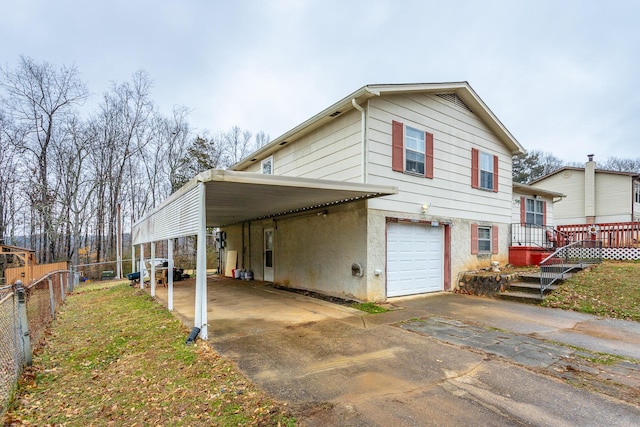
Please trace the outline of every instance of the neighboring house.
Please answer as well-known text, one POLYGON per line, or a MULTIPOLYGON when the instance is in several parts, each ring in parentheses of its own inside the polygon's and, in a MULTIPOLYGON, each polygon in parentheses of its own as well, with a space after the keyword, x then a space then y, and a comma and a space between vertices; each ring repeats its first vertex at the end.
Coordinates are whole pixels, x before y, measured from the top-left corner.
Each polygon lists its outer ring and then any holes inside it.
POLYGON ((595 224, 640 221, 640 176, 636 173, 620 172, 596 169, 596 163, 590 154, 584 168, 570 167, 564 167, 545 176, 531 182, 530 185, 537 188, 563 193, 567 196, 554 206, 554 217, 556 225, 595 224))
MULTIPOLYGON (((252 268, 255 278, 288 286, 367 301, 381 301, 391 297, 454 289, 460 272, 488 266, 492 260, 507 264, 514 204, 512 188, 512 156, 526 152, 523 148, 466 82, 455 83, 368 85, 347 96, 233 166, 232 170, 320 180, 329 180, 397 187, 398 194, 228 226, 226 251, 237 251, 239 268, 252 268)), ((549 191, 543 201, 550 202, 554 196, 549 191)), ((534 215, 540 206, 535 202, 534 215)))

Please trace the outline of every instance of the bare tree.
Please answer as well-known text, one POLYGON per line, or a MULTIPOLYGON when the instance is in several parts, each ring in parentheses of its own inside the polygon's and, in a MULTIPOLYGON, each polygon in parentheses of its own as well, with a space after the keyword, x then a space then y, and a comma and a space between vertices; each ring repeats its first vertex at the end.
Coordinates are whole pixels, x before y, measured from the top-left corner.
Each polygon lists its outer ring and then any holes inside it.
POLYGON ((247 131, 243 131, 240 127, 234 126, 229 131, 224 134, 225 160, 225 166, 227 167, 236 163, 243 159, 254 151, 255 147, 251 142, 251 132, 247 131))
POLYGON ((94 166, 96 186, 96 236, 95 249, 97 258, 101 259, 106 255, 114 255, 116 239, 116 225, 118 204, 123 201, 125 183, 129 186, 130 208, 132 217, 140 216, 147 208, 149 202, 147 198, 148 191, 141 182, 137 162, 147 161, 142 155, 144 147, 150 140, 150 118, 153 113, 153 104, 150 97, 152 83, 146 72, 140 71, 133 75, 132 83, 112 84, 112 89, 104 94, 98 115, 92 119, 92 127, 98 139, 98 149, 92 153, 92 162, 94 166))
POLYGON ((59 124, 65 116, 73 114, 76 106, 82 104, 88 95, 87 89, 79 77, 76 67, 62 67, 56 70, 52 65, 46 62, 37 63, 28 57, 21 57, 16 70, 0 69, 2 79, 0 83, 8 94, 8 111, 14 123, 24 130, 25 138, 20 143, 19 147, 24 155, 32 158, 35 165, 35 178, 32 184, 32 197, 33 207, 39 217, 42 235, 39 253, 42 261, 53 260, 55 252, 55 232, 52 221, 53 204, 56 195, 51 192, 51 180, 49 168, 49 159, 50 145, 54 144, 59 124))
POLYGON ((259 131, 255 136, 255 148, 258 149, 266 145, 270 142, 270 136, 263 131, 259 131))
POLYGON ((13 143, 17 139, 13 134, 9 123, 4 114, 0 109, 0 166, 0 206, 0 242, 4 242, 8 239, 15 244, 13 240, 15 236, 16 216, 16 202, 19 171, 16 154, 13 143))

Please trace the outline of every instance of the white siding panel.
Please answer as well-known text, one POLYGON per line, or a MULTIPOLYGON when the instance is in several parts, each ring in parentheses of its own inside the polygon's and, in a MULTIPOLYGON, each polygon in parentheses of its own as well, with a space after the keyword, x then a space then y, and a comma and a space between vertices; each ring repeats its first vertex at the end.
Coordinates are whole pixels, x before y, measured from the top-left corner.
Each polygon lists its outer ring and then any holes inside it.
POLYGON ((394 97, 387 99, 373 99, 369 105, 369 157, 368 182, 374 184, 394 185, 399 187, 399 194, 368 202, 373 209, 398 210, 415 214, 421 212, 423 204, 432 203, 427 214, 441 217, 475 219, 493 222, 509 223, 511 219, 511 156, 506 148, 477 117, 445 102, 436 102, 430 96, 414 97, 394 97), (434 179, 429 179, 391 171, 391 120, 400 120, 406 124, 434 134, 434 179), (471 148, 477 148, 497 156, 499 160, 499 193, 471 188, 471 148))
POLYGON ((631 213, 633 196, 632 189, 632 180, 630 176, 601 173, 596 173, 595 179, 596 217, 615 218, 621 221, 631 221, 631 213))
POLYGON ((283 148, 274 154, 275 173, 279 175, 294 176, 321 179, 345 180, 357 182, 361 181, 362 148, 361 141, 361 114, 356 112, 351 112, 336 118, 329 124, 283 148))
POLYGON ((133 244, 137 244, 163 240, 197 234, 199 221, 198 215, 199 193, 198 186, 195 186, 180 197, 167 204, 164 208, 151 215, 139 223, 134 225, 133 236, 133 244))

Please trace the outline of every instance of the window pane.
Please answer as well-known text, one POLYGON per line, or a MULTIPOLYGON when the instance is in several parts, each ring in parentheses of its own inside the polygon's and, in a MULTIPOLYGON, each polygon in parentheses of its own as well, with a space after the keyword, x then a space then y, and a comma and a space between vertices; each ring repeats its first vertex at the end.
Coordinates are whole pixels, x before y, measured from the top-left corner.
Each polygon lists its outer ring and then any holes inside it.
POLYGON ((272 174, 272 160, 270 159, 262 162, 262 173, 265 174, 272 174))
POLYGON ((483 171, 494 173, 493 166, 493 156, 489 154, 482 152, 481 151, 480 164, 480 169, 483 171))
POLYGON ((424 132, 418 130, 410 127, 406 127, 405 146, 408 149, 422 153, 424 153, 425 149, 424 132))
POLYGON ((478 227, 478 248, 479 252, 491 252, 491 227, 478 227))
POLYGON ((405 170, 409 172, 413 172, 421 174, 424 174, 425 169, 424 160, 424 154, 409 150, 406 150, 406 155, 405 153, 406 161, 405 170))
POLYGON ((480 175, 480 187, 485 189, 489 189, 492 190, 493 188, 493 173, 487 172, 483 170, 480 175))

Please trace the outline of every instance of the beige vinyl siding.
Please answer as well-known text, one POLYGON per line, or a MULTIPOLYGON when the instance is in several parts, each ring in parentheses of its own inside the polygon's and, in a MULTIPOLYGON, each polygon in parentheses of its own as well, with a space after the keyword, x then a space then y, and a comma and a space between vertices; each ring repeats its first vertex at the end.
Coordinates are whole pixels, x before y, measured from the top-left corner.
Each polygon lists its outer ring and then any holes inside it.
POLYGON ((534 187, 538 187, 568 195, 554 204, 554 219, 555 225, 580 224, 585 223, 585 184, 584 171, 568 170, 558 173, 547 178, 543 181, 532 185, 534 187))
POLYGON ((284 146, 273 155, 274 163, 274 174, 319 179, 327 179, 352 182, 361 182, 362 149, 361 142, 361 114, 353 111, 337 117, 330 123, 303 137, 284 146))
POLYGON ((511 156, 504 145, 475 115, 433 95, 418 95, 375 98, 369 101, 368 135, 369 147, 369 162, 367 183, 397 186, 400 191, 398 195, 370 201, 370 208, 419 214, 423 204, 431 203, 428 215, 508 223, 511 219, 511 156), (409 126, 433 133, 434 137, 434 178, 430 179, 391 171, 391 120, 398 120, 409 126), (499 157, 499 193, 471 188, 471 151, 472 147, 499 157))
POLYGON ((629 176, 603 173, 596 173, 595 179, 596 195, 595 193, 596 207, 596 222, 612 222, 631 221, 632 197, 632 180, 629 176))

